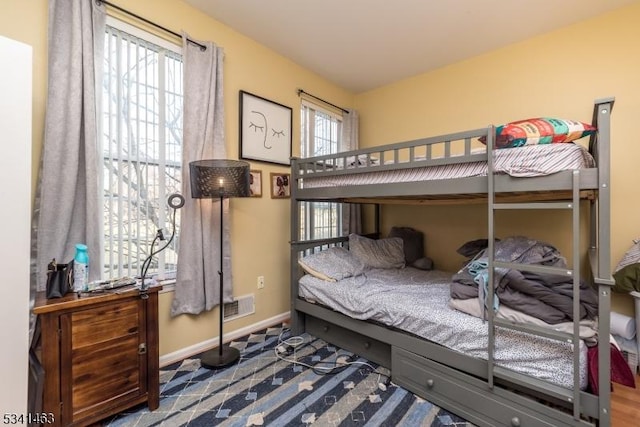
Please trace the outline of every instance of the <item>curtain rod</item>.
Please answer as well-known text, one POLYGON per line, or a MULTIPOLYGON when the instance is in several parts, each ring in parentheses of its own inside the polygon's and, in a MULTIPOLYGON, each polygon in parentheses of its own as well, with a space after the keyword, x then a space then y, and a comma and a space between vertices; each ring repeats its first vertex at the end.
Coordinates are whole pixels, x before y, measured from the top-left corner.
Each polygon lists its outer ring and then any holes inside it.
MULTIPOLYGON (((148 24, 159 29, 176 37, 182 38, 182 35, 171 30, 147 19, 130 11, 108 1, 104 0, 95 0, 97 4, 104 4, 119 11, 148 24)), ((187 41, 195 45, 199 46, 202 51, 206 50, 207 46, 187 38, 187 41)))
POLYGON ((349 111, 345 109, 327 101, 323 99, 304 91, 303 89, 298 89, 297 91, 299 96, 302 94, 304 94, 315 99, 342 111, 345 113, 349 114, 349 111))

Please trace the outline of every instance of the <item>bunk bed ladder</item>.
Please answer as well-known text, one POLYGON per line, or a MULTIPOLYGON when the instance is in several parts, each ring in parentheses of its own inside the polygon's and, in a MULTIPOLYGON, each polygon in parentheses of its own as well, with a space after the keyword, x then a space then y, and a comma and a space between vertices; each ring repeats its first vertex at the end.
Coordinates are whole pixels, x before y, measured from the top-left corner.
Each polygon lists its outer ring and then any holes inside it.
MULTIPOLYGON (((514 269, 524 271, 563 275, 571 277, 573 282, 573 319, 580 319, 580 173, 578 169, 571 172, 572 200, 548 202, 510 203, 496 202, 495 175, 493 153, 493 145, 494 141, 492 137, 495 133, 490 129, 487 146, 488 154, 488 283, 487 307, 494 307, 495 292, 494 279, 496 268, 514 269), (572 215, 572 268, 568 269, 546 266, 495 261, 495 211, 500 210, 533 210, 570 210, 572 215)), ((510 377, 508 371, 494 366, 495 338, 495 326, 519 331, 559 341, 570 343, 573 349, 573 390, 555 390, 557 396, 572 405, 574 419, 579 420, 581 415, 580 396, 580 322, 574 322, 572 333, 551 330, 526 323, 519 323, 495 318, 494 310, 487 308, 488 328, 488 364, 487 381, 490 388, 494 387, 495 376, 510 377)))
MULTIPOLYGON (((598 131, 590 136, 589 145, 589 151, 596 156, 598 171, 598 196, 590 205, 590 226, 589 259, 592 277, 597 287, 599 297, 598 311, 599 335, 609 337, 610 327, 611 289, 615 283, 612 276, 610 252, 611 234, 610 220, 611 210, 610 172, 611 158, 611 114, 615 101, 614 96, 595 100, 592 119, 592 124, 597 127, 598 131)), ((603 384, 610 384, 611 377, 609 369, 598 369, 599 393, 598 397, 600 426, 607 427, 611 424, 610 413, 610 405, 611 389, 603 384)), ((598 339, 598 366, 610 367, 610 345, 608 339, 598 339)))

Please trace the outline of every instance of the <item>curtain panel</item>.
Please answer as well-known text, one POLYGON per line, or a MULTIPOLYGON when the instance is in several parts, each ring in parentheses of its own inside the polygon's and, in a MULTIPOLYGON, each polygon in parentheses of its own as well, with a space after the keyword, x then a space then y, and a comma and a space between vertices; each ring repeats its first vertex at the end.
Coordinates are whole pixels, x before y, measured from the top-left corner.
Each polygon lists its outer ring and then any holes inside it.
MULTIPOLYGON (((225 302, 232 300, 232 283, 229 230, 229 221, 224 221, 223 240, 224 266, 219 266, 220 248, 220 208, 218 199, 191 199, 189 171, 189 163, 196 160, 220 158, 226 158, 224 126, 223 69, 224 50, 211 42, 198 42, 207 48, 203 50, 198 46, 187 42, 187 36, 183 35, 184 91, 182 183, 186 201, 181 214, 180 250, 177 269, 177 282, 171 309, 171 316, 187 313, 197 314, 205 310, 210 310, 219 304, 220 278, 218 272, 223 267, 224 275, 223 298, 225 302)), ((229 199, 224 199, 224 215, 228 215, 229 199)))
POLYGON ((45 289, 47 264, 53 257, 59 262, 68 262, 73 258, 76 243, 84 243, 88 246, 90 259, 89 280, 99 279, 101 271, 101 251, 102 210, 99 204, 97 97, 100 75, 105 27, 105 10, 92 1, 80 0, 49 0, 49 11, 48 53, 49 57, 48 76, 48 91, 46 107, 43 149, 35 204, 34 229, 36 244, 34 275, 35 288, 39 291, 45 289))

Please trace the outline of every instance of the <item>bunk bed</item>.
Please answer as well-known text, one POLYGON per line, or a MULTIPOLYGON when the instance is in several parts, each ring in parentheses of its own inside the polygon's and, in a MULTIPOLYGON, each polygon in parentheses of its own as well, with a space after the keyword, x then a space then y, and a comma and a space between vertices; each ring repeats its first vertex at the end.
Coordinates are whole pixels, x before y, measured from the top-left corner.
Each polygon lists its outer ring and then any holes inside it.
MULTIPOLYGON (((608 337, 597 341, 597 384, 611 384, 609 331, 610 291, 613 284, 610 263, 610 119, 614 98, 595 100, 592 123, 598 130, 589 137, 588 148, 578 148, 577 163, 559 164, 552 170, 513 169, 524 160, 508 161, 504 159, 518 152, 546 151, 546 147, 530 149, 495 149, 497 129, 493 126, 446 135, 317 157, 292 159, 291 220, 291 328, 294 335, 306 332, 353 352, 390 369, 393 382, 438 405, 478 425, 545 426, 569 425, 573 426, 610 425, 610 388, 601 386, 596 394, 586 390, 584 382, 585 357, 580 320, 575 320, 567 332, 501 319, 488 309, 485 322, 479 318, 473 328, 483 327, 486 342, 483 354, 470 353, 435 338, 436 333, 420 327, 414 329, 385 324, 373 319, 358 319, 341 308, 341 301, 358 295, 334 295, 335 305, 313 292, 324 289, 322 285, 315 286, 298 262, 304 256, 334 247, 349 247, 349 236, 305 241, 301 237, 301 203, 319 201, 375 205, 376 235, 380 230, 380 204, 442 204, 478 202, 486 203, 488 210, 487 238, 489 301, 494 301, 494 276, 499 269, 563 274, 572 279, 574 319, 578 319, 580 283, 586 280, 597 290, 597 337, 608 337), (572 218, 572 267, 564 268, 516 264, 495 257, 495 212, 501 209, 568 209, 572 218), (568 363, 569 379, 560 381, 503 364, 496 343, 509 333, 547 342, 562 348, 564 363, 568 363), (590 268, 581 269, 580 237, 581 203, 589 209, 589 247, 587 257, 590 268)), ((447 299, 447 279, 436 272, 423 272, 406 267, 408 274, 429 276, 439 284, 440 299, 447 299)), ((434 306, 435 319, 446 319, 454 310, 434 306)), ((572 151, 577 144, 551 144, 572 151)), ((412 310, 408 310, 399 317, 410 315, 412 310)), ((561 158, 571 157, 565 152, 561 158)))

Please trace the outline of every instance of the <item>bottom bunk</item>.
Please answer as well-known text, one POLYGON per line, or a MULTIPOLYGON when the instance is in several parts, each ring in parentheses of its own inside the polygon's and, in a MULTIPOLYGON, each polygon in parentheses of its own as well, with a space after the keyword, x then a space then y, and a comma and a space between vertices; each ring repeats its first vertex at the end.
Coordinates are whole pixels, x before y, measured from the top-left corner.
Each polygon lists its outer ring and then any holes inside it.
POLYGON ((496 382, 491 389, 486 380, 487 362, 467 356, 419 337, 370 322, 353 319, 322 306, 299 300, 295 302, 298 314, 302 314, 304 326, 298 323, 296 332, 306 332, 390 369, 393 382, 423 398, 452 412, 477 425, 486 426, 510 425, 515 426, 592 426, 597 424, 598 408, 598 397, 585 392, 581 393, 580 419, 575 419, 572 413, 571 404, 563 395, 561 387, 556 389, 557 393, 551 393, 533 385, 523 386, 526 377, 497 369, 495 373, 496 382))
MULTIPOLYGON (((363 269, 350 258, 353 251, 339 246, 347 243, 346 237, 320 243, 293 243, 292 259, 314 262, 301 262, 302 269, 292 272, 292 332, 306 332, 357 354, 390 369, 393 382, 477 425, 550 426, 565 425, 578 426, 609 425, 609 394, 607 389, 599 396, 588 391, 588 379, 597 379, 598 362, 594 364, 586 346, 596 344, 599 325, 594 319, 597 312, 597 295, 594 290, 584 302, 594 305, 585 309, 591 314, 576 324, 570 321, 540 322, 532 327, 541 333, 535 335, 499 324, 495 328, 495 336, 489 338, 487 321, 453 308, 451 298, 452 274, 404 267, 402 260, 391 260, 387 268, 371 268, 370 264, 381 260, 369 260, 369 266, 363 269), (311 254, 315 250, 321 257, 300 257, 304 253, 311 254), (577 342, 579 351, 572 351, 577 342)), ((353 247, 358 240, 349 239, 349 245, 353 247)))
MULTIPOLYGON (((406 267, 401 269, 372 269, 359 276, 347 278, 331 284, 307 274, 300 281, 299 295, 311 303, 317 302, 355 319, 372 321, 425 339, 472 357, 487 360, 487 322, 450 307, 450 288, 451 274, 440 271, 427 271, 406 267)), ((495 343, 494 359, 497 366, 549 382, 565 388, 573 388, 573 351, 570 344, 528 334, 519 331, 497 328, 495 343)), ((581 341, 580 388, 587 389, 587 347, 581 341)), ((584 339, 593 339, 596 333, 594 320, 582 321, 584 339)), ((558 330, 572 331, 572 323, 563 322, 552 326, 558 330)))

